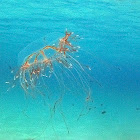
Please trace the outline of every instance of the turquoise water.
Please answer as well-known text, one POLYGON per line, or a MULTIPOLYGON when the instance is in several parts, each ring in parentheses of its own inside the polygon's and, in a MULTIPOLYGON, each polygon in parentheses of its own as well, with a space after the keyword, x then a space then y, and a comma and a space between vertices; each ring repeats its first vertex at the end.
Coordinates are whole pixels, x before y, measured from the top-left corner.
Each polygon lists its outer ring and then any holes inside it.
MULTIPOLYGON (((140 140, 140 63, 140 51, 139 47, 140 41, 140 2, 137 0, 97 0, 78 1, 70 0, 65 1, 63 0, 59 1, 19 0, 21 1, 11 0, 1 0, 0 9, 0 62, 1 66, 0 73, 0 140, 29 140, 33 139, 38 140, 106 140, 140 140), (16 86, 7 91, 13 85, 4 83, 8 81, 12 81, 14 76, 10 70, 18 71, 22 62, 26 56, 42 47, 44 42, 47 44, 52 44, 65 35, 66 29, 79 35, 83 38, 75 43, 80 46, 79 52, 71 55, 83 66, 85 70, 92 77, 92 81, 87 75, 87 85, 84 78, 82 80, 73 69, 67 70, 65 67, 61 72, 57 63, 53 71, 58 74, 59 82, 56 84, 53 76, 45 80, 45 84, 48 86, 52 93, 52 97, 50 103, 54 108, 54 103, 62 95, 59 93, 66 93, 60 105, 57 106, 55 113, 51 117, 50 107, 48 104, 48 89, 37 87, 31 91, 33 95, 25 96, 25 92, 22 88, 18 80, 16 86), (85 100, 84 87, 86 90, 88 84, 92 95, 93 102, 86 108, 87 103, 85 100), (41 90, 46 96, 39 95, 37 90, 41 90), (78 120, 81 110, 85 109, 83 114, 78 120), (89 65, 92 71, 86 70, 89 65), (84 83, 78 86, 78 82, 84 83)), ((86 75, 76 63, 76 68, 80 75, 86 75)))

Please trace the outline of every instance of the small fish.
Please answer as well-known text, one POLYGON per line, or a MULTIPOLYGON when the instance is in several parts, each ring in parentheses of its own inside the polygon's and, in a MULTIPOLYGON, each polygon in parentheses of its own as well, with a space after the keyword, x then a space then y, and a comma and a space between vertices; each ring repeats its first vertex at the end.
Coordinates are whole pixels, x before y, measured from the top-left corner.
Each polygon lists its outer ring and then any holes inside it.
POLYGON ((102 111, 102 114, 105 114, 106 112, 107 111, 102 111))

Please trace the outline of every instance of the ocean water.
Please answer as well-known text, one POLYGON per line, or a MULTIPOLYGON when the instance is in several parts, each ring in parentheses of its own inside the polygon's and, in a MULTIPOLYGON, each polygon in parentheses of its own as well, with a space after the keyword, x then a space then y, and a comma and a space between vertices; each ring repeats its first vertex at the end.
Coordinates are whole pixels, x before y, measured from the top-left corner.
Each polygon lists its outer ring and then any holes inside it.
POLYGON ((42 1, 36 0, 1 0, 0 7, 0 96, 0 140, 110 140, 140 140, 140 51, 140 1, 136 0, 89 0, 85 1, 63 0, 42 1), (73 68, 67 68, 62 64, 55 62, 52 76, 45 79, 44 83, 40 83, 40 85, 28 91, 28 96, 21 86, 21 81, 17 80, 15 85, 14 76, 19 70, 25 59, 28 55, 38 50, 48 44, 51 45, 59 41, 59 39, 65 35, 66 30, 80 36, 75 42, 80 48, 78 51, 70 55, 73 61, 66 58, 73 66, 73 68), (86 99, 87 91, 91 93, 89 103, 86 99), (10 85, 5 83, 10 81, 10 85), (14 81, 15 87, 12 86, 14 81))

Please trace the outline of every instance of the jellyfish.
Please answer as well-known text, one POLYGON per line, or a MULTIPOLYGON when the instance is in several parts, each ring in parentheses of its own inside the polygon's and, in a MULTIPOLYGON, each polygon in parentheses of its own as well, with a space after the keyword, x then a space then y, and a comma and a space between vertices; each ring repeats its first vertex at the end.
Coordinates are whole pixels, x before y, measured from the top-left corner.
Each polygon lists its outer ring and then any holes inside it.
POLYGON ((78 120, 85 115, 89 113, 91 109, 91 105, 93 101, 92 96, 92 90, 90 86, 90 82, 91 78, 92 78, 88 72, 91 70, 89 66, 86 66, 80 63, 80 62, 76 56, 80 50, 80 47, 77 45, 75 45, 80 38, 80 37, 72 32, 66 31, 64 36, 58 39, 56 43, 50 45, 46 44, 37 50, 29 54, 23 59, 22 63, 17 71, 14 76, 14 86, 16 85, 15 83, 18 82, 20 86, 23 90, 25 92, 25 96, 31 96, 33 97, 41 95, 45 100, 45 102, 50 109, 50 116, 52 119, 58 109, 62 117, 68 133, 69 133, 69 128, 64 115, 62 108, 65 110, 67 109, 67 102, 74 104, 71 106, 80 106, 83 104, 80 111, 78 111, 77 116, 77 120, 78 120))

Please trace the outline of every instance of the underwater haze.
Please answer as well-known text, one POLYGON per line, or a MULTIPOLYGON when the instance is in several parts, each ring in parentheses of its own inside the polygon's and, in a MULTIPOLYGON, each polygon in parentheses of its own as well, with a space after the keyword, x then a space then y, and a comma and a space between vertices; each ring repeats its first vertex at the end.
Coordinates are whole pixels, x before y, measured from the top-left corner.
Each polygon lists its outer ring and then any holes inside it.
POLYGON ((0 140, 110 140, 140 140, 140 0, 82 0, 50 0, 1 0, 0 5, 0 97, 0 140), (27 61, 30 66, 23 67, 27 61), (49 46, 44 49, 45 46, 49 46))

